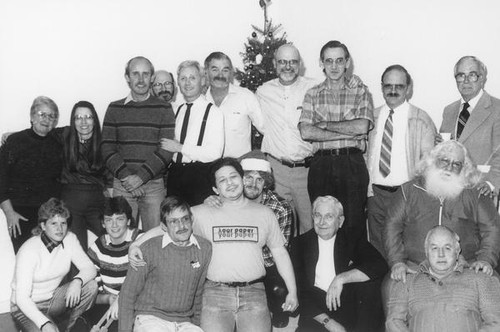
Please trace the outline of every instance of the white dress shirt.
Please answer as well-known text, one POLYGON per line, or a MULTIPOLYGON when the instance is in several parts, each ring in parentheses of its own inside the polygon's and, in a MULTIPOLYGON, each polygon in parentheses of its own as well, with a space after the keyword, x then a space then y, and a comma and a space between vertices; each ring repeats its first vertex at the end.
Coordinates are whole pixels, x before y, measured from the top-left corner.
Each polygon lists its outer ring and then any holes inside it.
POLYGON ((315 281, 314 286, 319 288, 327 292, 330 285, 336 275, 335 267, 334 262, 334 247, 336 236, 328 240, 324 240, 318 236, 318 247, 319 251, 318 260, 316 265, 315 276, 315 281))

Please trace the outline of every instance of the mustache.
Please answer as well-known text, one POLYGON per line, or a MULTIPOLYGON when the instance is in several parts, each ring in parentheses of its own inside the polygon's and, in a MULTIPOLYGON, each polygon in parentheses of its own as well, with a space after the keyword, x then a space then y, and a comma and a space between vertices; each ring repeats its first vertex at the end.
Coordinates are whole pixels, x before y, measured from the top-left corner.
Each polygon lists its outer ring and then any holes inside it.
POLYGON ((215 78, 214 76, 214 80, 222 81, 223 82, 227 82, 228 80, 224 77, 220 76, 216 76, 215 78))
POLYGON ((387 94, 389 95, 387 96, 392 97, 397 97, 401 96, 397 93, 391 93, 393 92, 387 94))

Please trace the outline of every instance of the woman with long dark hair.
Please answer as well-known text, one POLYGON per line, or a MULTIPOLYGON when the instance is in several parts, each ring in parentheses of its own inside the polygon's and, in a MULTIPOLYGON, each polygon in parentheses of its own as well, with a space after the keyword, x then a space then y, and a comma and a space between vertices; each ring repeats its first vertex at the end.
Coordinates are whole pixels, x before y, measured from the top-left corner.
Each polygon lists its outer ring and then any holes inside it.
POLYGON ((99 236, 102 231, 101 218, 104 201, 105 178, 106 170, 100 153, 101 131, 99 119, 93 104, 87 101, 80 101, 74 105, 71 114, 71 122, 69 127, 65 127, 62 134, 64 146, 64 166, 61 176, 62 190, 61 199, 67 204, 72 216, 72 225, 71 230, 75 233, 83 248, 88 248, 87 229, 99 236))

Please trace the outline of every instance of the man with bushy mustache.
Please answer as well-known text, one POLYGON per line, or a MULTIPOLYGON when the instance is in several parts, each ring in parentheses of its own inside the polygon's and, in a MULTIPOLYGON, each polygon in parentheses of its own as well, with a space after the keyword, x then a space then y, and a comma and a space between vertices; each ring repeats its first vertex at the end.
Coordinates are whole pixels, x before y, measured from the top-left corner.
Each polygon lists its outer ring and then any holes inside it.
POLYGON ((370 243, 384 256, 382 234, 387 217, 387 211, 391 205, 392 200, 400 186, 412 178, 418 163, 434 146, 437 131, 433 121, 425 111, 409 103, 411 97, 413 84, 411 76, 403 66, 396 64, 386 68, 381 77, 381 87, 385 104, 375 109, 374 114, 375 125, 369 135, 368 158, 367 164, 370 177, 370 184, 368 188, 368 196, 367 207, 369 238, 370 243))
POLYGON ((475 186, 479 183, 480 175, 471 160, 465 147, 459 142, 453 140, 438 144, 419 165, 416 177, 401 186, 389 211, 383 235, 384 245, 391 271, 390 276, 393 280, 406 282, 407 273, 416 273, 419 262, 425 260, 425 252, 421 245, 424 241, 427 232, 436 225, 446 226, 458 234, 461 240, 462 256, 469 264, 469 268, 491 275, 498 262, 500 247, 500 217, 492 201, 489 197, 480 194, 475 186))

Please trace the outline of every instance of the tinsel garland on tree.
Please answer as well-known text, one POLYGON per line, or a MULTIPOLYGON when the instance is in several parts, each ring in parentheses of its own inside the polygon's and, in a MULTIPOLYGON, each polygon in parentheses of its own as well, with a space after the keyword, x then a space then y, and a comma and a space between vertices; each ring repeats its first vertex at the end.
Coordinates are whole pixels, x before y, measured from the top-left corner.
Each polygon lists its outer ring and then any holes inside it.
MULTIPOLYGON (((277 77, 273 63, 274 53, 280 46, 287 43, 286 37, 286 33, 278 34, 281 29, 281 24, 277 25, 273 25, 271 20, 267 19, 267 8, 270 4, 270 1, 260 0, 259 3, 264 12, 264 28, 261 29, 252 24, 253 31, 244 46, 246 51, 240 53, 244 66, 244 72, 236 68, 235 78, 240 82, 240 86, 247 88, 253 92, 264 83, 277 77)), ((252 149, 260 149, 263 137, 252 125, 252 149)))

